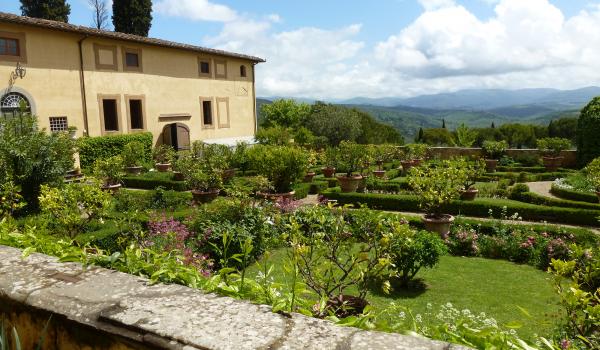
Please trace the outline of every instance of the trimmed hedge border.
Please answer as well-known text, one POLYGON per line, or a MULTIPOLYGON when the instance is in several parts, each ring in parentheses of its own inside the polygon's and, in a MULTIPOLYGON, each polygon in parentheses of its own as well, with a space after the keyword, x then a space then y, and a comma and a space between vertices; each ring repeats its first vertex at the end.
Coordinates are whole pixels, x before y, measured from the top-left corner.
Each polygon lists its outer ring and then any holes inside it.
POLYGON ((600 204, 596 204, 592 203, 553 198, 542 196, 538 194, 530 192, 522 192, 518 193, 515 193, 510 199, 516 200, 522 202, 539 205, 548 206, 568 208, 574 208, 596 210, 600 210, 600 204))
POLYGON ((121 154, 125 145, 131 142, 136 141, 141 142, 144 146, 144 162, 150 162, 152 158, 153 135, 149 132, 140 133, 108 136, 92 137, 85 137, 78 139, 78 143, 80 162, 81 168, 88 168, 92 166, 97 159, 104 159, 121 154))
POLYGON ((310 186, 309 194, 319 194, 329 188, 329 183, 326 181, 322 181, 312 180, 314 181, 310 183, 309 182, 310 186))
POLYGON ((582 202, 593 203, 599 203, 599 199, 597 195, 593 193, 589 193, 573 190, 567 189, 563 189, 558 187, 554 184, 552 184, 550 192, 551 193, 556 196, 563 199, 582 202))
POLYGON ((140 189, 153 190, 159 187, 162 187, 167 190, 180 191, 186 191, 187 189, 185 182, 180 181, 157 179, 151 179, 140 176, 127 176, 123 178, 123 183, 125 187, 130 188, 140 189))
MULTIPOLYGON (((491 209, 495 213, 501 213, 506 206, 509 215, 516 212, 525 220, 532 221, 543 221, 567 224, 594 226, 599 226, 600 210, 549 207, 509 200, 503 200, 487 198, 481 198, 474 201, 454 201, 443 210, 447 213, 454 215, 464 215, 487 218, 491 209)), ((365 194, 359 193, 341 193, 337 188, 328 190, 323 193, 328 199, 337 200, 339 204, 350 204, 354 205, 367 204, 370 208, 394 211, 420 212, 418 196, 412 195, 365 194)))

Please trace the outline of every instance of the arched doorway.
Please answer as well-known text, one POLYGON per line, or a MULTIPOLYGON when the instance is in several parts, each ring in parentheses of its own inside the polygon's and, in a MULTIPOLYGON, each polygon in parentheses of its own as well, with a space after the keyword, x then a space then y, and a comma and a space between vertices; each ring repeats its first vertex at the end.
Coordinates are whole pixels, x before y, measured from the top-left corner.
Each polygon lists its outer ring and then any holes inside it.
POLYGON ((20 109, 22 103, 25 109, 24 111, 31 114, 31 103, 26 96, 18 92, 10 92, 3 95, 0 99, 0 113, 4 116, 14 116, 20 109))
POLYGON ((179 123, 173 123, 167 125, 163 128, 162 137, 163 144, 170 145, 176 150, 190 150, 190 137, 189 128, 185 124, 179 123))

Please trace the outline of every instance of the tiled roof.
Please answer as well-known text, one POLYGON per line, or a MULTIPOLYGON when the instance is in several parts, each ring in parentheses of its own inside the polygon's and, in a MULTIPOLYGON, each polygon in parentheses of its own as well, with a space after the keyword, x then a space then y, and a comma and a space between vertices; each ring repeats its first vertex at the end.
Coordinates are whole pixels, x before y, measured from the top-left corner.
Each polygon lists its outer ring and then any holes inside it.
POLYGON ((220 50, 185 44, 159 39, 139 36, 130 34, 108 31, 82 26, 75 25, 57 21, 21 16, 4 12, 0 12, 0 23, 9 23, 27 25, 80 34, 90 36, 126 41, 171 48, 191 51, 222 56, 232 57, 249 60, 258 63, 266 61, 262 58, 220 50))

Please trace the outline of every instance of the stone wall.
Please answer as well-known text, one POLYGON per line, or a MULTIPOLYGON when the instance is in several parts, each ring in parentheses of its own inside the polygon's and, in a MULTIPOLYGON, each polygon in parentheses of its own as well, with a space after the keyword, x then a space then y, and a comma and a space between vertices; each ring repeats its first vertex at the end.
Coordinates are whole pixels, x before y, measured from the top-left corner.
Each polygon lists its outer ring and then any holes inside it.
MULTIPOLYGON (((442 147, 432 147, 429 152, 431 156, 435 158, 448 159, 459 156, 482 157, 484 151, 480 148, 442 147)), ((541 157, 538 149, 508 149, 506 152, 507 156, 514 158, 525 157, 541 157)), ((564 157, 563 162, 563 167, 572 168, 577 167, 577 151, 571 150, 561 152, 561 156, 564 157)))
POLYGON ((410 349, 414 350, 437 349, 467 349, 463 347, 411 336, 365 331, 353 328, 337 326, 330 322, 296 314, 288 315, 273 313, 269 307, 222 297, 177 285, 150 284, 146 279, 97 267, 83 267, 76 263, 59 263, 56 258, 34 253, 24 260, 20 250, 0 245, 0 314, 17 327, 24 349, 32 349, 48 322, 43 349, 109 349, 113 350, 146 349, 337 349, 410 349))

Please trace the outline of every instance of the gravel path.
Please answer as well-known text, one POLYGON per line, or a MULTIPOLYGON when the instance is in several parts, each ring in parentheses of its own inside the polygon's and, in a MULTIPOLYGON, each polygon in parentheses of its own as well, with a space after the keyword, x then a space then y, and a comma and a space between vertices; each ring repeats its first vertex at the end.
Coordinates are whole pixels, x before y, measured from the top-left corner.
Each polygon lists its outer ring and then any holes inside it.
POLYGON ((553 181, 542 181, 540 182, 530 182, 526 183, 529 187, 531 192, 535 193, 542 196, 554 198, 558 198, 557 197, 553 195, 550 191, 553 181))

